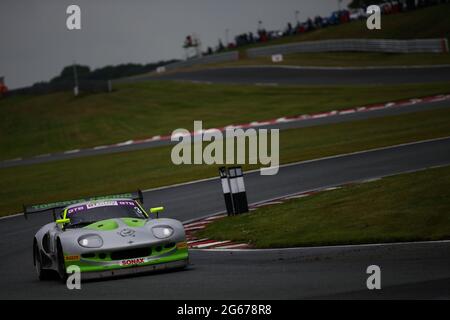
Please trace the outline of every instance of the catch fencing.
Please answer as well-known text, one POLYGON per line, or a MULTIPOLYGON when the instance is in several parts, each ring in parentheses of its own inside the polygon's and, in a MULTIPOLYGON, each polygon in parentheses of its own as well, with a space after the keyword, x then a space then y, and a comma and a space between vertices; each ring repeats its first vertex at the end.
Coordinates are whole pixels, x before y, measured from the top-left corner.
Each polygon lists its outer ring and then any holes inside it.
POLYGON ((425 39, 403 40, 377 39, 340 39, 338 40, 308 41, 281 45, 276 45, 250 49, 246 50, 247 57, 251 58, 265 56, 270 56, 276 54, 309 53, 310 52, 374 52, 397 53, 441 53, 448 52, 448 39, 425 39))

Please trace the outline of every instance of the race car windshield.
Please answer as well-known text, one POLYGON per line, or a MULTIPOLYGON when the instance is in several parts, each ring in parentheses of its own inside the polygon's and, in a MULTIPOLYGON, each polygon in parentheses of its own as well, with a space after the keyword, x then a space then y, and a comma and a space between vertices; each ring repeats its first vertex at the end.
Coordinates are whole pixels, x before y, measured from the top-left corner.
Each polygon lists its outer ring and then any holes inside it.
POLYGON ((128 201, 117 201, 102 201, 73 207, 68 209, 66 217, 70 219, 70 224, 67 226, 82 226, 103 220, 117 218, 146 218, 144 213, 137 204, 136 202, 127 200, 128 201))

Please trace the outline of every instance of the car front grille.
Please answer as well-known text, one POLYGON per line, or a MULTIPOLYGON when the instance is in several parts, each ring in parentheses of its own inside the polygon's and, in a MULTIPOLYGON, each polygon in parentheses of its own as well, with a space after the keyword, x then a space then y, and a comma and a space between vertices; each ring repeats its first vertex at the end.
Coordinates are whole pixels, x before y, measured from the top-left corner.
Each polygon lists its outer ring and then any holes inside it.
POLYGON ((81 254, 82 259, 90 259, 106 261, 113 260, 121 260, 138 258, 145 257, 153 255, 159 255, 165 252, 176 248, 176 243, 171 242, 169 243, 162 243, 152 247, 135 248, 129 249, 125 249, 109 252, 90 252, 81 254))
POLYGON ((111 253, 111 260, 119 260, 136 258, 150 256, 152 252, 152 249, 147 247, 148 248, 139 248, 129 249, 112 252, 111 253))

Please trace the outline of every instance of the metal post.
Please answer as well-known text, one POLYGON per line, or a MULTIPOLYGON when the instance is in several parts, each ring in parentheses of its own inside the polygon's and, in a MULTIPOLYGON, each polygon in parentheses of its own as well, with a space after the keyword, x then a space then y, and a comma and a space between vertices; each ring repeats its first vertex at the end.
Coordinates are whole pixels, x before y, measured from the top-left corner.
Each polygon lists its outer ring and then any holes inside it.
POLYGON ((247 198, 244 181, 242 167, 232 167, 228 169, 228 173, 234 209, 234 214, 239 214, 244 213, 249 211, 247 198))
POLYGON ((228 27, 225 31, 226 43, 227 48, 228 48, 229 42, 229 30, 228 27))
POLYGON ((75 83, 74 90, 74 94, 76 97, 79 93, 78 81, 78 77, 77 73, 76 64, 74 60, 73 64, 74 80, 74 85, 75 83))
POLYGON ((226 167, 221 167, 220 166, 219 171, 224 198, 227 211, 227 214, 230 216, 234 214, 232 197, 231 195, 230 184, 227 172, 226 167))
POLYGON ((244 180, 242 167, 238 167, 234 170, 236 170, 236 174, 237 178, 236 178, 238 189, 238 194, 240 206, 240 208, 239 212, 241 213, 245 213, 249 211, 247 197, 246 193, 244 180))

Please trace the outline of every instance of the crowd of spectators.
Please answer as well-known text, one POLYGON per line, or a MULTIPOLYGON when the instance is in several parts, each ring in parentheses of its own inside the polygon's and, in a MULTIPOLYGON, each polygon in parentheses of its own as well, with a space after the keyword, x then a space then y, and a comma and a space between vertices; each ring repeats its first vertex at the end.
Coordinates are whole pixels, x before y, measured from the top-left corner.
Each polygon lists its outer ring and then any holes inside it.
MULTIPOLYGON (((262 25, 262 21, 258 21, 258 28, 256 33, 252 32, 243 33, 236 36, 234 40, 224 44, 220 38, 218 44, 215 48, 209 47, 202 55, 207 55, 234 49, 251 44, 268 42, 275 39, 306 33, 318 29, 324 28, 335 25, 348 23, 348 22, 367 18, 366 9, 368 5, 365 5, 358 8, 338 10, 327 16, 317 16, 313 18, 309 18, 305 21, 298 21, 295 23, 288 22, 283 30, 266 30, 262 25)), ((448 2, 450 0, 401 0, 397 1, 380 1, 376 4, 380 5, 381 13, 385 15, 392 14, 441 3, 448 2)))

